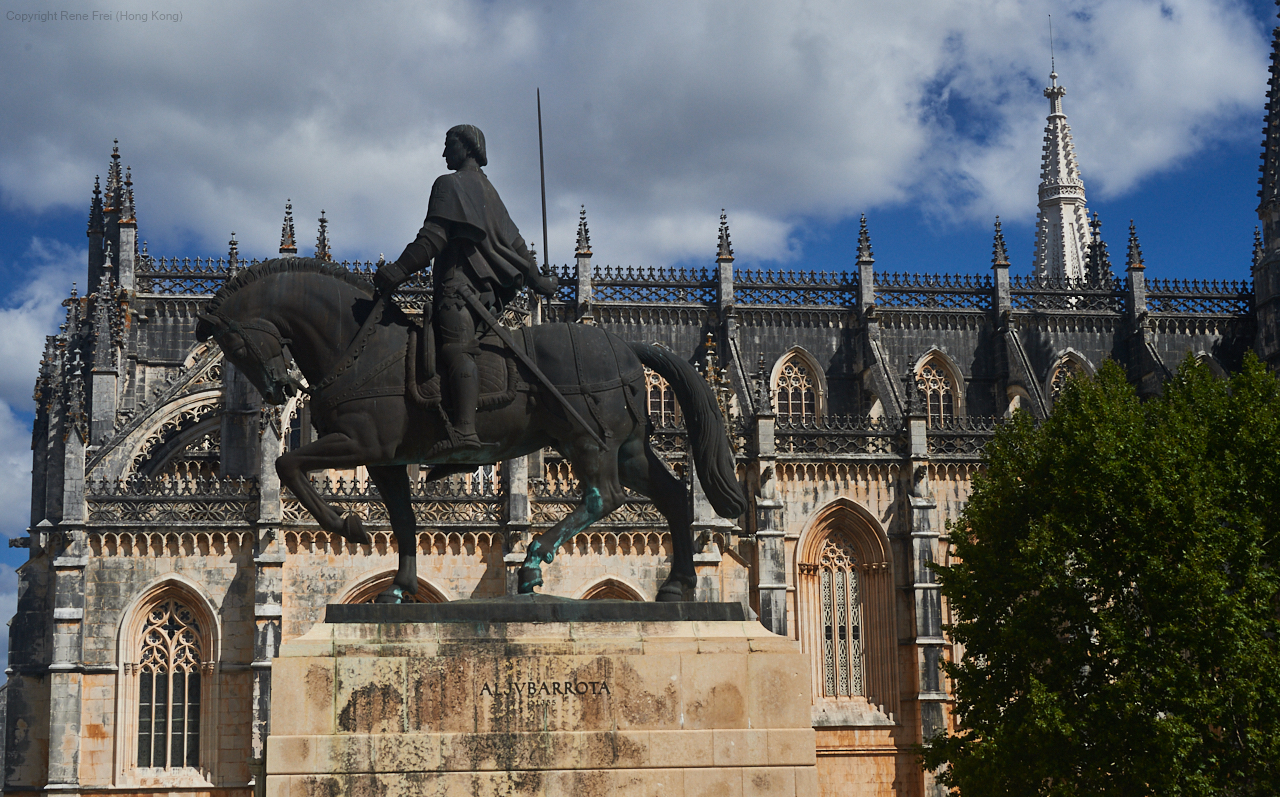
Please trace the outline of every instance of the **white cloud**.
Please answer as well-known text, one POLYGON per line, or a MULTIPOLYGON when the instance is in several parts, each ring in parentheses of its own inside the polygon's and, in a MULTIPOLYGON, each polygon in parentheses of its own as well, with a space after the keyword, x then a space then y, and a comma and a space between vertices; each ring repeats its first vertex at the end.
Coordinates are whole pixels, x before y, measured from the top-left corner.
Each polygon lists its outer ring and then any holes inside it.
POLYGON ((35 239, 17 265, 28 270, 27 280, 9 295, 0 307, 0 328, 5 332, 0 337, 0 401, 10 406, 29 407, 40 360, 45 349, 45 336, 57 332, 57 326, 66 314, 61 304, 68 294, 73 282, 79 279, 82 293, 88 253, 55 241, 35 239))
MULTIPOLYGON (((0 402, 0 506, 7 508, 0 516, 0 545, 7 545, 6 538, 23 536, 29 524, 29 508, 31 504, 31 474, 32 470, 31 431, 30 425, 16 416, 8 403, 0 402)), ((0 609, 4 601, 0 599, 0 609)))
MULTIPOLYGON (((908 4, 842 0, 652 0, 608 3, 441 0, 430 4, 187 3, 182 23, 0 25, 4 152, 0 154, 0 196, 9 207, 87 206, 89 179, 105 170, 106 143, 117 135, 135 171, 142 234, 158 255, 220 252, 233 228, 248 255, 273 253, 284 199, 293 198, 304 252, 323 206, 340 253, 396 256, 420 223, 445 128, 467 120, 486 130, 492 162, 489 170, 528 239, 540 239, 534 87, 543 88, 553 258, 569 259, 579 203, 587 204, 598 261, 647 265, 712 255, 719 208, 728 208, 743 260, 794 257, 788 236, 803 219, 834 220, 889 203, 914 203, 945 219, 1033 216, 1047 67, 1046 15, 1060 6, 1048 0, 932 0, 908 4)), ((1091 0, 1055 18, 1060 71, 1090 193, 1112 197, 1218 140, 1256 135, 1266 81, 1266 41, 1239 0, 1091 0)))

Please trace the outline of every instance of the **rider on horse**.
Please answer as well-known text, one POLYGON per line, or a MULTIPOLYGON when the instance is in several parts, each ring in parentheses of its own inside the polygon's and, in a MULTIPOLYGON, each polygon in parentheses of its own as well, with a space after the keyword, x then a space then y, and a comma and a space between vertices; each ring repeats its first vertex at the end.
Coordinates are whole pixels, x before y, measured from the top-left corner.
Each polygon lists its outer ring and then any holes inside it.
POLYGON ((425 268, 434 259, 432 321, 442 366, 442 382, 451 407, 453 433, 433 454, 479 448, 481 444, 474 427, 479 397, 479 380, 475 356, 479 351, 476 315, 462 295, 469 288, 496 314, 526 286, 543 295, 554 295, 557 286, 555 277, 540 274, 515 224, 481 167, 488 165, 483 134, 475 125, 458 125, 447 131, 443 155, 452 174, 439 176, 432 187, 424 225, 396 262, 382 265, 373 279, 379 294, 387 295, 412 274, 425 268))

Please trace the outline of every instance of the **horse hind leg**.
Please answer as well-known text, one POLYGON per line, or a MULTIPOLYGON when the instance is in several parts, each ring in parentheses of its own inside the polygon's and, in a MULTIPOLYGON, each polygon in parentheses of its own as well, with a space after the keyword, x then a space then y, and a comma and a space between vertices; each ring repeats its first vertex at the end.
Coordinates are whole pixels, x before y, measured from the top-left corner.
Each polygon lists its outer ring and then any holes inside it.
POLYGON ((581 505, 552 527, 535 538, 529 545, 524 562, 519 571, 518 593, 527 595, 543 584, 540 565, 553 561, 556 552, 567 540, 609 514, 623 502, 623 491, 617 475, 617 458, 610 452, 597 450, 593 444, 588 444, 593 453, 583 456, 572 457, 571 462, 579 479, 583 500, 581 505))
POLYGON ((632 438, 620 450, 619 474, 623 486, 650 497, 659 512, 667 519, 673 547, 672 567, 669 574, 657 591, 656 600, 660 602, 684 601, 688 589, 690 599, 695 599, 697 578, 693 563, 692 517, 688 491, 683 482, 673 476, 663 462, 652 449, 646 438, 632 438))
POLYGON ((401 465, 371 466, 367 467, 370 477, 376 485, 387 509, 390 523, 395 534, 399 550, 397 573, 391 586, 376 598, 377 603, 403 603, 417 593, 417 544, 416 521, 412 506, 411 487, 406 467, 401 465))

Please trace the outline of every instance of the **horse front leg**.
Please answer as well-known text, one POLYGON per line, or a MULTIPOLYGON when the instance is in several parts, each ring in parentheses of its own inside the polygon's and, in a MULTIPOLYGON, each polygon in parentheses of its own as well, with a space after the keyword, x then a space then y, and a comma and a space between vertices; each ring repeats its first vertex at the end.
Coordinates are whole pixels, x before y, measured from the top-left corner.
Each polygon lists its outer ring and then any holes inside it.
POLYGON ((417 593, 417 546, 416 519, 412 508, 411 487, 406 466, 389 465, 385 466, 368 466, 368 472, 378 489, 388 510, 388 516, 398 544, 398 569, 392 585, 377 597, 376 603, 402 603, 417 593))
POLYGON ((359 518, 352 514, 343 519, 319 494, 306 476, 309 472, 323 468, 351 468, 379 458, 376 453, 344 433, 336 432, 326 435, 313 442, 284 454, 276 460, 276 469, 282 484, 288 487, 324 530, 335 533, 356 544, 366 544, 371 540, 359 518))

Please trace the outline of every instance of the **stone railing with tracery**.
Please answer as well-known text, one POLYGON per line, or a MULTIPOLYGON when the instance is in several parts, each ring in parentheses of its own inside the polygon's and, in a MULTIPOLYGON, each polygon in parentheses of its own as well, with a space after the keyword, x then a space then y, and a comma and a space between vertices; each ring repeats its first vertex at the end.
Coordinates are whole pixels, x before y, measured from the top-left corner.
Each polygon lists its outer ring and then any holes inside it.
POLYGON ((642 268, 604 265, 594 267, 592 271, 592 301, 602 302, 657 303, 705 303, 715 301, 717 285, 715 274, 705 268, 642 268))
POLYGON ((927 430, 927 450, 931 459, 940 460, 977 461, 982 459, 985 446, 995 434, 996 427, 1005 419, 998 417, 972 416, 961 416, 937 422, 927 430))
MULTIPOLYGON (((430 482, 419 479, 411 486, 411 500, 419 526, 436 527, 458 526, 495 527, 503 520, 505 509, 505 496, 500 476, 484 468, 475 473, 454 476, 430 482)), ((371 526, 389 526, 389 518, 377 488, 371 481, 340 478, 335 480, 327 476, 321 479, 313 478, 312 483, 321 497, 341 515, 352 514, 371 526)), ((282 493, 283 517, 287 524, 316 525, 315 521, 290 492, 282 493)))
POLYGON ((862 416, 827 416, 816 421, 794 421, 782 416, 777 419, 774 444, 776 455, 780 460, 831 459, 899 459, 905 454, 905 438, 902 429, 887 424, 881 419, 862 416))
POLYGON ((875 278, 875 301, 878 306, 889 308, 939 310, 987 310, 992 306, 993 284, 990 275, 972 275, 876 273, 875 278))
POLYGON ((1247 281, 1190 280, 1162 279, 1155 278, 1147 281, 1147 304, 1149 312, 1175 314, 1221 314, 1240 315, 1247 314, 1252 307, 1253 285, 1247 281))
POLYGON ((859 283, 857 273, 839 272, 734 269, 734 299, 736 304, 745 305, 848 306, 854 306, 857 300, 859 283))
POLYGON ((1127 280, 1107 279, 1093 282, 1065 279, 1042 279, 1032 276, 1013 275, 1010 281, 1010 299, 1012 308, 1016 310, 1062 310, 1080 312, 1097 312, 1120 313, 1125 307, 1127 288, 1127 280))
POLYGON ((171 525, 194 526, 218 526, 251 524, 258 518, 258 486, 256 480, 243 478, 163 478, 132 477, 121 481, 92 480, 86 483, 86 497, 89 523, 99 526, 162 526, 171 525))

